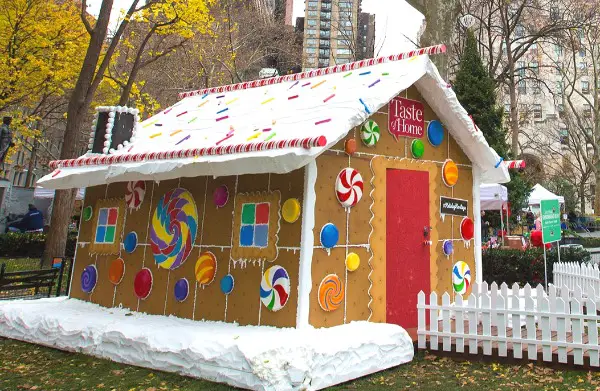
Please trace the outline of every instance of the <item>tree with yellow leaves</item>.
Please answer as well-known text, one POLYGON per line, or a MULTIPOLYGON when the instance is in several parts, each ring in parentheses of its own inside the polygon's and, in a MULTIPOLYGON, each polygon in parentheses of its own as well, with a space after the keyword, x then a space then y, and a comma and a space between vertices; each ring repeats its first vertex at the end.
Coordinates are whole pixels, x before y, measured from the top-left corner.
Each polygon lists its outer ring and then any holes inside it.
POLYGON ((27 147, 25 140, 41 138, 42 120, 54 112, 64 112, 65 95, 74 87, 74 81, 80 69, 84 53, 88 43, 85 30, 80 21, 78 8, 71 1, 43 0, 0 0, 0 114, 14 116, 13 127, 16 132, 16 147, 12 151, 27 147))

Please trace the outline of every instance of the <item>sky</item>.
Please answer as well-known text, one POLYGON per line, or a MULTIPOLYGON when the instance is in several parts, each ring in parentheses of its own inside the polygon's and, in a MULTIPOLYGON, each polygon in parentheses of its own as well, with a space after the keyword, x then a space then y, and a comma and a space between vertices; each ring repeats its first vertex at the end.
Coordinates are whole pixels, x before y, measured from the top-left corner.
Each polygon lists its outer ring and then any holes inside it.
MULTIPOLYGON (((405 31, 418 29, 418 18, 415 18, 405 7, 409 7, 404 0, 363 0, 362 6, 363 12, 374 13, 376 16, 376 55, 384 55, 393 54, 412 49, 413 47, 407 48, 407 43, 402 37, 404 34, 413 35, 405 31)), ((114 0, 114 10, 111 16, 111 20, 116 21, 120 13, 114 11, 128 8, 133 0, 114 0)), ((294 20, 304 15, 305 0, 294 0, 294 20)), ((99 10, 102 0, 88 0, 89 12, 93 14, 97 14, 99 10)))

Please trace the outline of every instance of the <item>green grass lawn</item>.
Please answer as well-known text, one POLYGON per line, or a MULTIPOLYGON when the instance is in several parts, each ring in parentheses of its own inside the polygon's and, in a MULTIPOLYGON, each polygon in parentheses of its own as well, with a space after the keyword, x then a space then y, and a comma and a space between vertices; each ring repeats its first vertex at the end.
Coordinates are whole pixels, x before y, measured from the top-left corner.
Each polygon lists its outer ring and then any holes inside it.
POLYGON ((6 272, 10 272, 32 270, 36 270, 40 268, 40 258, 0 258, 0 265, 5 264, 6 266, 6 272))
MULTIPOLYGON (((197 390, 229 390, 231 387, 161 372, 119 364, 79 354, 69 353, 7 339, 0 338, 0 390, 6 391, 19 390, 74 390, 147 391, 170 390, 188 391, 197 390)), ((390 390, 399 389, 422 390, 453 390, 462 388, 476 390, 596 390, 600 385, 600 373, 555 370, 531 365, 505 365, 455 361, 420 352, 413 362, 383 372, 332 388, 334 390, 390 390)))

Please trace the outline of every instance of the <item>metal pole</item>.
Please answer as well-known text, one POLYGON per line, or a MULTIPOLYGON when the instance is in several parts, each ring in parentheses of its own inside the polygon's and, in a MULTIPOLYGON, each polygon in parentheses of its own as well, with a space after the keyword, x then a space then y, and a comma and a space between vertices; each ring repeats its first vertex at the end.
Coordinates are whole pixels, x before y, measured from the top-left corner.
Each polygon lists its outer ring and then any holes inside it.
POLYGON ((506 219, 507 223, 506 225, 507 227, 507 236, 511 235, 510 234, 510 230, 509 215, 509 208, 507 203, 506 207, 507 221, 506 219))
POLYGON ((544 260, 545 278, 545 285, 546 291, 548 290, 548 286, 547 269, 547 262, 546 251, 546 247, 544 243, 543 242, 544 256, 544 260))
POLYGON ((501 224, 502 242, 502 243, 503 248, 505 244, 504 239, 505 235, 504 228, 504 222, 502 208, 501 209, 501 224))

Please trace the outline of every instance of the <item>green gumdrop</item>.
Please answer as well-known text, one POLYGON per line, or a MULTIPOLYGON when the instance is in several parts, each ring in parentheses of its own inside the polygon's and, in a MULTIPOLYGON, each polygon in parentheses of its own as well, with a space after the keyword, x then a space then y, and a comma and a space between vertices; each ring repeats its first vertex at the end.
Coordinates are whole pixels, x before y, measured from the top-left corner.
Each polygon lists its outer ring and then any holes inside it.
POLYGON ((414 158, 420 158, 424 155, 424 151, 425 147, 423 142, 420 139, 416 139, 412 141, 411 148, 412 154, 414 158))

